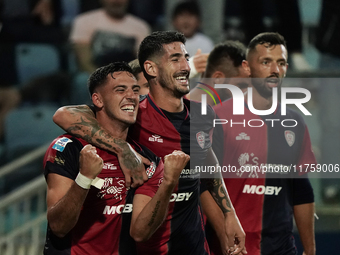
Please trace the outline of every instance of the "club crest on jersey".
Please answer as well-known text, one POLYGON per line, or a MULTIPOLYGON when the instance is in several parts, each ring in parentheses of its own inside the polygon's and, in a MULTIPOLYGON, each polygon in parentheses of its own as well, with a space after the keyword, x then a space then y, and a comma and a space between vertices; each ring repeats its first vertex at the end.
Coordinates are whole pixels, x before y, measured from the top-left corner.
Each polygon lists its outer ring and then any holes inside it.
POLYGON ((283 133, 285 134, 285 138, 287 142, 290 147, 295 143, 295 133, 293 131, 287 130, 283 133))
POLYGON ((201 131, 197 133, 196 136, 197 141, 200 147, 203 149, 205 145, 205 136, 203 131, 201 131))
POLYGON ((152 177, 155 172, 156 168, 156 164, 155 162, 151 162, 150 166, 146 169, 146 173, 149 179, 152 177))
POLYGON ((64 137, 63 137, 61 138, 60 138, 56 141, 52 147, 54 149, 58 151, 63 152, 63 151, 65 148, 67 144, 68 143, 72 142, 72 140, 68 138, 64 137))

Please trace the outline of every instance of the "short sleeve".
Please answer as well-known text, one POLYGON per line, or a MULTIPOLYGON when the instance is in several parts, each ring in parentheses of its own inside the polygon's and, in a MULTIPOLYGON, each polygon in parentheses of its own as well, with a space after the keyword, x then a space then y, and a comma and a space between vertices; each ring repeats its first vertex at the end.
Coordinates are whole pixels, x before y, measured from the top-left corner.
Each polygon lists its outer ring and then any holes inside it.
POLYGON ((308 178, 295 178, 293 181, 294 192, 293 195, 293 205, 297 205, 309 203, 313 203, 314 201, 314 196, 313 189, 310 182, 308 178))
POLYGON ((45 178, 50 173, 54 173, 74 180, 79 172, 79 158, 80 152, 82 145, 78 140, 74 138, 65 137, 61 136, 63 137, 59 137, 53 141, 47 150, 44 159, 44 172, 45 178))
MULTIPOLYGON (((302 146, 300 152, 299 159, 297 165, 305 166, 315 164, 317 163, 315 156, 313 152, 310 137, 309 132, 307 127, 306 125, 302 146)), ((301 175, 306 172, 304 168, 303 171, 299 174, 301 175)))
POLYGON ((70 42, 75 43, 90 43, 91 41, 94 30, 91 24, 89 24, 88 19, 86 19, 83 15, 79 15, 81 16, 76 17, 73 22, 70 34, 70 39, 69 37, 70 42))
POLYGON ((163 180, 164 163, 161 159, 154 171, 152 166, 152 165, 156 163, 153 162, 147 169, 147 173, 149 176, 149 173, 153 171, 155 172, 154 173, 148 181, 146 182, 136 190, 135 194, 141 194, 146 195, 150 197, 153 197, 156 193, 159 187, 163 180))

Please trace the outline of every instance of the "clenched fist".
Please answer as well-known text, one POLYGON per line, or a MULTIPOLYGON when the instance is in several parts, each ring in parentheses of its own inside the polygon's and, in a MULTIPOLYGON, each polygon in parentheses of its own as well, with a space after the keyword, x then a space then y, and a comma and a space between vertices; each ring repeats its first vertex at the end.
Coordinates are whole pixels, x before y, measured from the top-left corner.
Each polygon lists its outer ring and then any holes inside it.
POLYGON ((103 161, 102 159, 97 153, 96 147, 93 146, 88 144, 88 145, 84 146, 82 150, 80 152, 80 159, 79 157, 80 165, 80 173, 85 176, 91 179, 95 179, 100 172, 102 171, 103 165, 103 161))
POLYGON ((174 150, 171 154, 166 155, 164 158, 164 171, 163 182, 165 182, 168 184, 172 185, 176 185, 178 181, 180 175, 183 169, 186 165, 190 159, 190 156, 181 151, 174 150))

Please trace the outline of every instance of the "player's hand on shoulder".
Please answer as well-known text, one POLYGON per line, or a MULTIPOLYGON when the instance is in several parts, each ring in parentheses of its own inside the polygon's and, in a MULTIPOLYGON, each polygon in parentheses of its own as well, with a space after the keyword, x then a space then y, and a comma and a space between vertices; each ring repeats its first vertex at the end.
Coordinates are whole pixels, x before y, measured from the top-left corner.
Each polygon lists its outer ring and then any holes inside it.
POLYGON ((80 163, 80 173, 85 176, 91 179, 95 179, 100 172, 102 171, 103 165, 103 161, 101 157, 97 154, 97 148, 89 144, 85 146, 84 146, 80 152, 80 159, 79 157, 80 163))
POLYGON ((125 177, 125 184, 126 188, 130 187, 135 188, 141 185, 148 180, 148 177, 146 173, 146 169, 145 165, 150 165, 151 163, 148 159, 144 157, 139 154, 128 144, 129 145, 125 148, 124 153, 118 154, 117 153, 119 163, 123 173, 125 177))
POLYGON ((190 160, 190 156, 181 151, 176 150, 169 154, 164 157, 164 171, 163 182, 168 182, 171 184, 177 184, 180 175, 183 169, 189 161, 190 160))

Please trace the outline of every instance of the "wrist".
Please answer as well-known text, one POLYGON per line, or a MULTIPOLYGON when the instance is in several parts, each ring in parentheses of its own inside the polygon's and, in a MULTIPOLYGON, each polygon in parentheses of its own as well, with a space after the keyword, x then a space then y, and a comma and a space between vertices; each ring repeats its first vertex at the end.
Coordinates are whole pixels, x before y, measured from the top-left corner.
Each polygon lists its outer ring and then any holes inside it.
POLYGON ((224 213, 225 218, 230 217, 236 217, 236 213, 234 209, 235 208, 230 208, 229 211, 224 213))
POLYGON ((316 252, 315 248, 312 248, 308 249, 304 249, 304 251, 303 255, 315 255, 316 253, 316 252))
POLYGON ((167 178, 163 176, 163 180, 162 184, 169 188, 174 189, 178 183, 178 180, 170 179, 167 178))
POLYGON ((90 189, 90 187, 91 185, 97 188, 97 189, 101 189, 104 184, 104 180, 100 178, 97 177, 93 179, 87 177, 83 175, 79 172, 75 180, 76 184, 84 189, 90 189))
POLYGON ((117 155, 117 156, 121 157, 127 155, 131 155, 132 153, 132 149, 126 141, 120 138, 114 138, 113 141, 113 143, 116 145, 112 147, 112 149, 117 155))
POLYGON ((94 179, 89 178, 85 176, 79 172, 75 180, 75 183, 79 186, 84 189, 90 189, 92 182, 94 179))

